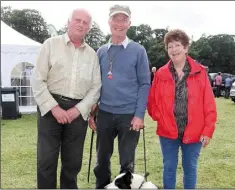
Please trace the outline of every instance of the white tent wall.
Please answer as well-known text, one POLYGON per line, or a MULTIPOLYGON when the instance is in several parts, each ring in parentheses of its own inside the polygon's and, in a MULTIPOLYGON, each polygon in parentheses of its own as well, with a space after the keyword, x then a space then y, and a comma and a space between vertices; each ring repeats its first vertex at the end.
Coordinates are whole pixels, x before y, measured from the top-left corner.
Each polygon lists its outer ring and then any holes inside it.
POLYGON ((34 65, 35 65, 36 60, 40 47, 25 47, 20 45, 20 46, 15 45, 13 48, 12 45, 1 45, 1 66, 2 86, 5 87, 10 87, 11 85, 11 73, 13 69, 16 65, 21 63, 24 62, 30 63, 34 65))
MULTIPOLYGON (((37 56, 40 50, 41 46, 41 44, 31 39, 16 31, 1 21, 1 83, 2 87, 11 87, 11 74, 13 70, 18 64, 26 62, 31 64, 34 66, 36 62, 37 56)), ((23 113, 29 113, 36 112, 36 106, 26 105, 28 106, 20 106, 20 112, 23 113)))

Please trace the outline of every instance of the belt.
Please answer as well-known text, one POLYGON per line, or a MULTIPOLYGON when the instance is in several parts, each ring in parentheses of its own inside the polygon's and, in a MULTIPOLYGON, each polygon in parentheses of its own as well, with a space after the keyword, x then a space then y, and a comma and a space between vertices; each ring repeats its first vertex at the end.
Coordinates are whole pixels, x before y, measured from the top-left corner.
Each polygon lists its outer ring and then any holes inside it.
POLYGON ((80 103, 81 99, 75 99, 64 96, 56 94, 52 94, 53 97, 61 99, 67 101, 79 101, 80 103))

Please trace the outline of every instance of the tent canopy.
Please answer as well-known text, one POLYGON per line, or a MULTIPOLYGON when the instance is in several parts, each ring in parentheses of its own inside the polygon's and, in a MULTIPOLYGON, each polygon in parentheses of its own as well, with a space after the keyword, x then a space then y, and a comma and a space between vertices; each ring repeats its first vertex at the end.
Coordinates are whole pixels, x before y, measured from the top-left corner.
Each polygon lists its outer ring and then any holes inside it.
POLYGON ((6 87, 10 87, 11 85, 11 74, 14 69, 16 65, 21 64, 24 62, 30 63, 35 66, 37 56, 40 50, 41 46, 41 44, 29 38, 18 32, 6 24, 2 21, 1 22, 1 80, 1 85, 6 87))
MULTIPOLYGON (((8 87, 12 86, 11 81, 16 77, 11 75, 17 68, 20 72, 24 73, 27 68, 23 68, 23 63, 27 63, 30 65, 34 66, 36 62, 36 59, 41 47, 41 44, 29 38, 18 32, 6 24, 1 20, 1 87, 8 87)), ((23 99, 20 93, 20 100, 26 102, 19 107, 21 113, 29 113, 36 112, 36 105, 32 104, 31 101, 32 95, 28 92, 30 87, 26 89, 27 99, 23 99)), ((28 83, 23 84, 28 86, 28 83)))
POLYGON ((18 32, 6 24, 2 21, 1 22, 1 44, 10 45, 16 45, 33 46, 41 46, 41 44, 29 38, 18 32))

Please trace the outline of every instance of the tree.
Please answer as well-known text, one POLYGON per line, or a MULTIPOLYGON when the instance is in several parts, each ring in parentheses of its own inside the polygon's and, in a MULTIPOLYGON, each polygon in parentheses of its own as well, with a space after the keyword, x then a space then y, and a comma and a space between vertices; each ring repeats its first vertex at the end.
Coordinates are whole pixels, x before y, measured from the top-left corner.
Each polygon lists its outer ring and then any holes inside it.
POLYGON ((169 59, 168 56, 166 49, 165 51, 164 38, 165 35, 168 31, 168 29, 155 29, 151 32, 153 33, 153 37, 154 39, 150 41, 149 46, 150 47, 148 51, 149 58, 151 65, 151 67, 156 66, 154 67, 159 68, 165 64, 166 64, 169 59))
POLYGON ((149 25, 142 24, 138 26, 131 26, 127 33, 127 36, 134 41, 139 43, 145 47, 148 56, 150 67, 156 66, 154 67, 158 68, 164 65, 168 60, 168 56, 164 46, 164 37, 165 35, 168 31, 168 29, 154 29, 153 31, 149 25))
POLYGON ((189 54, 194 58, 204 65, 208 66, 211 73, 212 72, 221 72, 234 73, 235 75, 235 45, 234 36, 226 34, 220 34, 218 35, 202 36, 200 39, 192 43, 191 45, 189 54))
POLYGON ((61 29, 57 31, 58 35, 61 35, 67 32, 67 25, 65 25, 65 26, 61 28, 61 29))
POLYGON ((1 7, 1 20, 5 22, 6 24, 9 23, 10 17, 11 19, 11 14, 12 10, 10 6, 5 6, 7 7, 1 7))
POLYGON ((148 25, 142 24, 138 26, 131 26, 127 33, 127 36, 134 41, 139 43, 144 46, 145 46, 146 49, 150 48, 148 47, 149 43, 153 38, 152 31, 151 27, 148 25))
POLYGON ((86 36, 86 38, 85 38, 87 43, 96 51, 97 51, 99 47, 103 44, 104 44, 105 40, 105 36, 101 30, 100 29, 97 23, 95 22, 93 22, 92 27, 89 32, 86 36))
POLYGON ((32 9, 26 9, 20 10, 16 9, 12 10, 11 7, 1 7, 1 17, 2 21, 17 31, 30 38, 40 43, 43 43, 46 39, 50 37, 47 30, 47 24, 39 11, 32 9))
POLYGON ((163 41, 159 41, 156 39, 154 39, 151 43, 151 47, 149 49, 147 53, 148 53, 148 57, 152 68, 153 66, 156 67, 157 69, 159 68, 165 64, 166 64, 169 59, 168 56, 166 49, 165 51, 165 46, 163 41))
POLYGON ((213 52, 211 59, 214 64, 216 72, 217 71, 219 71, 231 73, 231 72, 235 73, 235 44, 233 36, 226 34, 221 34, 219 35, 209 36, 208 39, 213 52))
POLYGON ((167 29, 155 29, 153 30, 154 38, 159 42, 163 42, 164 41, 164 37, 168 31, 167 29))
POLYGON ((189 55, 200 62, 202 64, 211 67, 213 66, 213 63, 211 61, 212 49, 207 38, 203 36, 200 39, 195 42, 196 41, 193 41, 189 49, 189 55))

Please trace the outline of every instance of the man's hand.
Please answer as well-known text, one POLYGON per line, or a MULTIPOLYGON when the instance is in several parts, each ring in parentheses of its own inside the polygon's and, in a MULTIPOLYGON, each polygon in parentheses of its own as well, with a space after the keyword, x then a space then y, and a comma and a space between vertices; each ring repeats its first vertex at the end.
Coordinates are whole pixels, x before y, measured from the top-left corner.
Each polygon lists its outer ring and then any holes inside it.
POLYGON ((202 142, 202 146, 205 148, 210 142, 210 138, 206 136, 201 135, 200 140, 202 142))
POLYGON ((139 131, 140 131, 140 129, 144 127, 144 120, 137 117, 134 117, 131 122, 132 128, 132 130, 139 131))
POLYGON ((98 108, 98 104, 94 104, 91 109, 90 115, 93 116, 95 116, 96 113, 98 108))
POLYGON ((70 121, 68 113, 59 106, 57 105, 56 107, 52 108, 51 113, 52 111, 52 114, 56 119, 58 123, 63 124, 70 123, 70 121))
POLYGON ((96 131, 96 127, 95 118, 94 116, 90 116, 88 120, 89 127, 93 130, 96 131))
POLYGON ((90 116, 88 120, 89 127, 93 130, 96 131, 96 127, 95 118, 98 107, 98 104, 94 104, 91 109, 90 116))
POLYGON ((68 110, 67 111, 70 121, 70 124, 74 119, 78 118, 79 114, 80 116, 80 112, 76 107, 72 107, 74 108, 71 108, 68 110))

